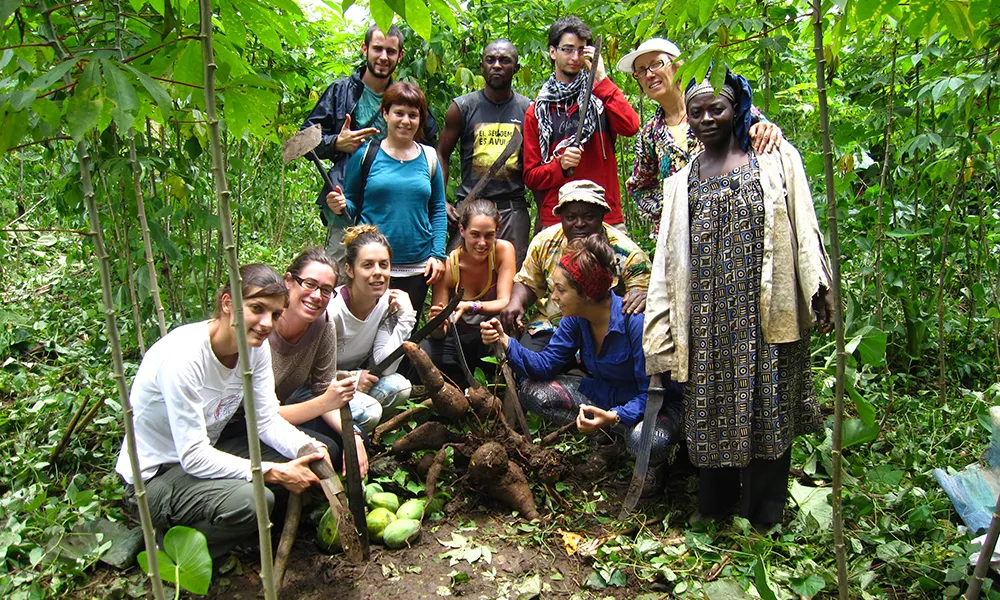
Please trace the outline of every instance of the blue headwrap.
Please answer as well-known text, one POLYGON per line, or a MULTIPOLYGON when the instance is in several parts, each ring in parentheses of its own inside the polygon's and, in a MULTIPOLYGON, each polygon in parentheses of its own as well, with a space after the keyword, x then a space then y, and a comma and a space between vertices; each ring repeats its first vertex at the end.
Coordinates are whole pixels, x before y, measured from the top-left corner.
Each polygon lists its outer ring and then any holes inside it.
MULTIPOLYGON (((749 130, 751 125, 752 90, 748 81, 745 77, 733 74, 727 67, 723 88, 718 93, 732 102, 735 111, 734 118, 734 133, 740 144, 742 151, 747 152, 750 146, 749 130)), ((697 84, 693 78, 686 87, 685 96, 685 102, 688 103, 694 97, 703 93, 716 94, 707 76, 703 83, 697 84)))

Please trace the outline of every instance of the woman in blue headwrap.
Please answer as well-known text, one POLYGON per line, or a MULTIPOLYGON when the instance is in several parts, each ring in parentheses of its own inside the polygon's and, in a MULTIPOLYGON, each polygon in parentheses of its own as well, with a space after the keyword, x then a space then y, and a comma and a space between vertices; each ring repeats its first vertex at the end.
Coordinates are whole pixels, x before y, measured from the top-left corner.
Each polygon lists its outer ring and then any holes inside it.
POLYGON ((688 122, 705 149, 689 165, 666 181, 664 204, 647 305, 644 338, 648 374, 667 372, 684 388, 685 431, 690 459, 700 468, 699 509, 704 517, 723 516, 734 511, 762 528, 780 521, 786 498, 791 446, 796 436, 820 429, 821 421, 810 372, 809 331, 814 324, 825 330, 829 324, 830 269, 800 156, 787 141, 782 141, 777 152, 757 156, 749 139, 751 92, 747 79, 728 73, 718 95, 708 81, 687 86, 685 97, 688 122))

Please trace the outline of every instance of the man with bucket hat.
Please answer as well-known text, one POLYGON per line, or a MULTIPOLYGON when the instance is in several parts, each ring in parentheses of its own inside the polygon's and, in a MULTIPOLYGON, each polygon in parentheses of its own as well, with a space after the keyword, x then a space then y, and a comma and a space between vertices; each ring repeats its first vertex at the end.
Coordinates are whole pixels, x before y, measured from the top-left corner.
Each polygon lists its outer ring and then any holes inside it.
POLYGON ((540 231, 530 243, 525 261, 516 276, 509 305, 498 315, 506 332, 516 336, 524 330, 525 334, 520 341, 526 348, 537 351, 545 347, 562 315, 558 306, 548 298, 554 285, 553 277, 567 244, 572 240, 603 232, 616 255, 618 274, 614 286, 623 289, 623 312, 635 314, 643 312, 650 273, 650 259, 626 234, 602 220, 610 210, 603 187, 589 180, 575 180, 562 185, 558 191, 558 200, 551 213, 560 221, 540 231), (530 323, 524 323, 525 313, 537 300, 539 317, 530 323))
MULTIPOLYGON (((688 126, 683 90, 676 76, 681 51, 675 43, 663 38, 651 38, 620 59, 616 66, 617 70, 631 74, 645 95, 658 104, 656 112, 640 131, 636 139, 635 160, 632 172, 624 187, 638 209, 655 227, 651 236, 655 239, 659 226, 663 201, 662 190, 664 181, 685 166, 703 148, 688 126)), ((755 107, 751 107, 753 123, 749 133, 757 154, 766 153, 777 147, 782 138, 781 129, 767 121, 755 107)))

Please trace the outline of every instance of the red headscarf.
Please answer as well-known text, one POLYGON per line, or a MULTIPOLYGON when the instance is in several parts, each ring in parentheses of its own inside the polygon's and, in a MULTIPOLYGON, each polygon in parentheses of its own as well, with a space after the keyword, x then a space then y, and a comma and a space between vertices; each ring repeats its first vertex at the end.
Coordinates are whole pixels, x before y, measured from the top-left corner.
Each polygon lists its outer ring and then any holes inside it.
POLYGON ((613 280, 612 275, 602 268, 598 268, 594 272, 584 273, 582 267, 574 260, 577 254, 566 254, 560 259, 560 264, 568 273, 573 280, 584 292, 585 296, 595 301, 602 301, 608 296, 613 280))

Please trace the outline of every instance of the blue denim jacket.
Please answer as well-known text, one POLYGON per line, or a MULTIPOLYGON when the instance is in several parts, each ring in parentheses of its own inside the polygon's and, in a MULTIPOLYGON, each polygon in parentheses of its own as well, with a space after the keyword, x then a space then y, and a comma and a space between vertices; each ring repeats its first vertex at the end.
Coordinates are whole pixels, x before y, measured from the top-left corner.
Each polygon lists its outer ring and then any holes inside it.
POLYGON ((533 380, 551 380, 572 362, 578 350, 585 367, 592 377, 582 379, 579 389, 592 404, 606 410, 615 410, 624 425, 633 425, 643 419, 650 379, 646 374, 642 342, 643 326, 643 315, 622 315, 622 297, 612 292, 609 328, 599 353, 595 351, 595 343, 588 321, 579 317, 566 317, 562 319, 545 349, 537 353, 526 349, 511 337, 507 350, 509 362, 518 373, 533 380))

